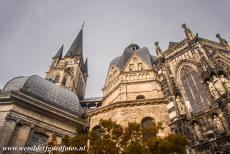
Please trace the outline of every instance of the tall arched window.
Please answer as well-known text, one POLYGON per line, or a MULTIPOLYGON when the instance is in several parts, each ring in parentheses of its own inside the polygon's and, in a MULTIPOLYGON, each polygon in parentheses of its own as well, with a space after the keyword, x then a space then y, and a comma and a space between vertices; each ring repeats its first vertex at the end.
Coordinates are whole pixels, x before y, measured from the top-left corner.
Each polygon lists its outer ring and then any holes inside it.
POLYGON ((102 130, 101 126, 97 125, 98 126, 94 126, 92 129, 91 133, 93 140, 97 140, 101 138, 101 134, 102 130))
POLYGON ((152 133, 156 133, 154 130, 156 129, 150 129, 153 128, 155 123, 153 118, 149 117, 145 117, 145 119, 144 117, 141 123, 142 127, 143 139, 145 139, 145 140, 149 138, 154 135, 157 135, 152 133))
POLYGON ((208 92, 207 86, 203 83, 202 78, 201 78, 199 73, 195 71, 192 67, 187 66, 183 66, 180 73, 181 73, 181 79, 187 98, 190 103, 192 108, 192 112, 195 114, 200 112, 203 111, 208 108, 210 95, 208 92))
POLYGON ((67 81, 66 77, 64 77, 62 83, 63 86, 66 86, 66 81, 67 81))
POLYGON ((226 62, 223 60, 219 58, 216 60, 218 66, 222 68, 227 72, 230 72, 230 65, 226 62))
POLYGON ((131 64, 129 66, 129 71, 133 71, 134 70, 134 66, 135 65, 131 64))
POLYGON ((138 70, 143 70, 144 68, 142 63, 138 63, 138 70))
POLYGON ((55 81, 58 82, 59 82, 60 76, 58 73, 55 77, 55 81))

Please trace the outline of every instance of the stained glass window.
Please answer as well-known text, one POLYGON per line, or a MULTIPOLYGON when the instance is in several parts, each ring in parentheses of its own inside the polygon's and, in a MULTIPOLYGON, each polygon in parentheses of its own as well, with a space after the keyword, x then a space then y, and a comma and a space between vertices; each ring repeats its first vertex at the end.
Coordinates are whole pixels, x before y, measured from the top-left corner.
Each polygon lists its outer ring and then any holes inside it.
POLYGON ((209 95, 207 87, 198 73, 192 68, 187 66, 184 66, 182 70, 182 78, 181 78, 186 95, 192 107, 192 112, 194 113, 198 113, 208 108, 209 100, 209 95))

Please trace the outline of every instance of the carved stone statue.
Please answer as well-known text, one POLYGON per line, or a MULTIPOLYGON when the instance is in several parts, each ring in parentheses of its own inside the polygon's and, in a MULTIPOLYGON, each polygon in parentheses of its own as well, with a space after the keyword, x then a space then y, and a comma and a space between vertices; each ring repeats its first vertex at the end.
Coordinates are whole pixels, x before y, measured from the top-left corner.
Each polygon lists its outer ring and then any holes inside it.
POLYGON ((178 110, 180 115, 184 115, 185 113, 185 109, 183 104, 180 98, 180 96, 176 96, 176 99, 175 100, 178 107, 178 110))
POLYGON ((222 123, 220 119, 217 115, 215 115, 213 116, 213 120, 215 124, 215 125, 219 131, 221 133, 225 131, 225 130, 222 123))
POLYGON ((221 96, 226 94, 226 91, 221 80, 214 75, 213 76, 213 82, 214 86, 217 90, 221 96))
MULTIPOLYGON (((200 60, 200 56, 198 50, 196 48, 194 51, 194 57, 196 61, 199 61, 200 60)), ((198 46, 197 48, 199 48, 198 46)))
POLYGON ((220 96, 217 91, 212 82, 208 81, 207 82, 208 86, 212 96, 216 99, 218 99, 220 96))
POLYGON ((230 94, 230 80, 229 80, 222 74, 221 73, 220 80, 221 80, 223 84, 225 89, 226 89, 229 94, 230 94))
POLYGON ((196 123, 194 123, 193 129, 195 134, 199 141, 203 140, 203 136, 200 130, 200 128, 198 124, 196 123))

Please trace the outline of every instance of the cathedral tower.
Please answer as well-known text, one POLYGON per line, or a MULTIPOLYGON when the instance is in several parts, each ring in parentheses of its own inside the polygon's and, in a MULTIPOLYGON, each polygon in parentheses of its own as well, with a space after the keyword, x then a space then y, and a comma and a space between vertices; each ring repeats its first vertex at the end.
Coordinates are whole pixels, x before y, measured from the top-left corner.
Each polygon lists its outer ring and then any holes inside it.
POLYGON ((83 57, 83 29, 81 29, 76 38, 72 44, 70 48, 64 57, 62 57, 63 51, 63 44, 61 47, 53 58, 52 63, 47 74, 46 79, 47 79, 62 87, 64 87, 72 91, 76 94, 78 95, 79 99, 84 99, 86 84, 88 73, 87 58, 84 62, 83 57))

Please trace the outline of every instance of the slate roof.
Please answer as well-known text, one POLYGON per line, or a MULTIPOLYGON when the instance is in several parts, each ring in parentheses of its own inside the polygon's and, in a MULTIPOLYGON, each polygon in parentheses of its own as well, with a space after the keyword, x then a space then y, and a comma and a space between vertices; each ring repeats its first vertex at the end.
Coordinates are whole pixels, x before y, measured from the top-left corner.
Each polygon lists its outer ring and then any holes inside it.
POLYGON ((65 57, 77 56, 81 56, 82 55, 83 41, 82 36, 83 38, 83 29, 81 29, 81 30, 78 34, 76 38, 72 44, 70 48, 66 54, 65 57))
POLYGON ((61 59, 62 57, 64 45, 61 46, 61 47, 53 58, 54 59, 61 59))
POLYGON ((125 66, 129 60, 133 55, 133 54, 137 54, 151 69, 154 65, 155 60, 156 62, 156 57, 150 54, 149 49, 145 47, 141 48, 135 44, 132 44, 125 48, 125 49, 122 55, 122 56, 117 57, 112 60, 110 64, 111 67, 111 65, 115 65, 121 70, 123 70, 125 66), (133 45, 137 47, 139 47, 134 50, 132 47, 133 45))
POLYGON ((27 77, 23 76, 14 78, 8 82, 5 86, 3 90, 6 91, 20 91, 29 95, 35 98, 43 101, 47 103, 48 104, 55 106, 66 111, 80 116, 83 112, 83 110, 81 106, 79 101, 78 96, 71 91, 67 89, 58 86, 51 82, 44 79, 39 76, 35 75, 34 75, 27 77))

